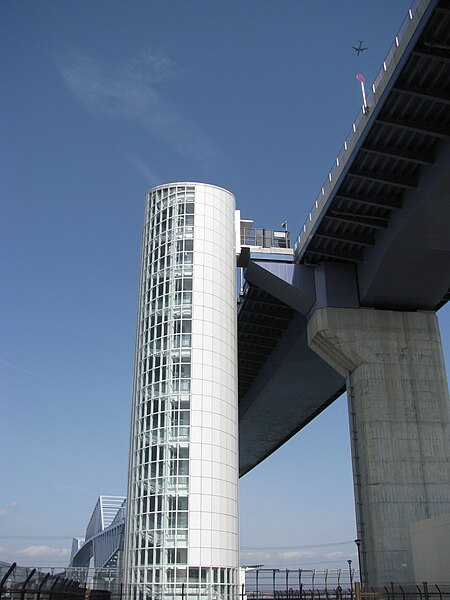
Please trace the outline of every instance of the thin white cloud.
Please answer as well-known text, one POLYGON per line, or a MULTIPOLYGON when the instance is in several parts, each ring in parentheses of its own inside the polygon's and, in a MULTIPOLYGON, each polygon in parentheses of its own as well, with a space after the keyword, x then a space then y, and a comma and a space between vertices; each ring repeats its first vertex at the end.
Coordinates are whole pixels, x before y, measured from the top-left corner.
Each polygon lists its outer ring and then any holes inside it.
POLYGON ((288 551, 280 552, 278 555, 280 559, 287 560, 311 558, 315 557, 316 555, 315 553, 310 551, 304 550, 301 550, 297 551, 288 551))
POLYGON ((247 564, 250 563, 254 564, 258 563, 258 564, 265 561, 272 560, 273 556, 270 552, 256 551, 258 552, 241 551, 241 561, 247 564))
POLYGON ((3 518, 7 516, 7 511, 5 510, 0 510, 0 518, 3 518))
POLYGON ((131 59, 124 64, 121 68, 122 72, 132 79, 142 82, 146 81, 154 85, 170 79, 175 75, 175 66, 171 59, 159 51, 147 46, 138 56, 131 59))
POLYGON ((87 491, 87 488, 83 486, 75 484, 59 484, 55 486, 58 491, 60 492, 73 494, 85 492, 87 491))
POLYGON ((157 184, 161 182, 161 179, 156 175, 151 170, 146 162, 140 158, 136 156, 131 154, 127 154, 126 157, 128 161, 137 171, 143 175, 147 182, 149 186, 157 184))
POLYGON ((175 69, 170 59, 159 52, 149 48, 139 56, 123 64, 112 68, 98 63, 88 56, 73 52, 68 56, 55 60, 56 67, 65 84, 92 115, 126 120, 144 128, 155 138, 173 149, 183 157, 201 162, 210 162, 218 159, 218 151, 215 144, 193 123, 176 109, 161 89, 161 83, 174 77, 175 69))
POLYGON ((13 369, 27 374, 34 377, 44 380, 46 380, 46 378, 29 370, 19 366, 6 360, 2 358, 0 358, 0 364, 2 364, 8 367, 13 369))
POLYGON ((325 554, 326 558, 339 558, 344 557, 348 555, 348 552, 346 555, 344 552, 340 551, 335 551, 325 554))
POLYGON ((15 508, 17 505, 17 501, 14 500, 10 502, 9 505, 10 507, 15 508))
POLYGON ((69 556, 70 550, 66 548, 55 548, 45 545, 32 545, 17 551, 18 555, 27 557, 36 558, 61 558, 69 556))

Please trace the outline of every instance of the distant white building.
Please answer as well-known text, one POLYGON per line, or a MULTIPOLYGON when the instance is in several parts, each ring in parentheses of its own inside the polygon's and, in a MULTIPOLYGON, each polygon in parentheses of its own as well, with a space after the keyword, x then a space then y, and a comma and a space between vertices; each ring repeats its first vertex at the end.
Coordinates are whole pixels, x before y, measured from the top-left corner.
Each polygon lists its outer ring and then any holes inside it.
POLYGON ((414 569, 416 580, 420 582, 425 581, 436 583, 446 583, 449 581, 450 563, 450 512, 446 514, 412 523, 410 527, 412 551, 414 564, 414 569))
POLYGON ((102 579, 106 582, 104 589, 111 589, 111 582, 114 581, 118 586, 121 582, 121 572, 120 555, 123 545, 126 499, 122 496, 107 496, 103 495, 99 497, 87 527, 84 541, 74 537, 68 571, 69 576, 80 581, 98 584, 102 579))

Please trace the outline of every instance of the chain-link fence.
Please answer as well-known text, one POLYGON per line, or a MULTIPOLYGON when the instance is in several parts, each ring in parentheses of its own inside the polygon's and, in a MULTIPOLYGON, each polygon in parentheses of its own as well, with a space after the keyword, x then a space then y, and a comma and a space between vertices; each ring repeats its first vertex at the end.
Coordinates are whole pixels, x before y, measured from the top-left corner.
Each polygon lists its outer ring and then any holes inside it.
POLYGON ((391 583, 385 586, 377 588, 362 588, 358 581, 352 589, 352 599, 357 600, 450 600, 450 583, 433 583, 423 582, 420 584, 397 584, 391 583))
POLYGON ((57 573, 53 569, 48 572, 34 568, 21 567, 14 563, 10 565, 0 565, 0 600, 111 600, 111 592, 105 589, 93 589, 88 586, 68 577, 65 571, 57 573))
MULTIPOLYGON (((223 594, 219 591, 205 593, 186 584, 180 586, 180 590, 175 594, 167 596, 160 589, 157 595, 154 590, 148 592, 144 600, 224 600, 232 597, 232 600, 450 600, 450 584, 444 584, 424 582, 420 584, 397 584, 393 583, 377 588, 361 587, 358 570, 351 569, 276 569, 251 567, 243 570, 241 583, 234 586, 232 594, 223 594)), ((34 568, 18 567, 14 562, 11 566, 0 563, 0 600, 129 600, 130 596, 122 585, 122 574, 119 569, 52 569, 48 572, 34 568)))
POLYGON ((247 572, 245 580, 245 596, 247 600, 296 600, 442 600, 450 600, 450 584, 440 584, 424 582, 420 584, 391 584, 375 588, 361 586, 358 572, 352 569, 320 570, 306 570, 302 569, 290 570, 260 568, 247 572))
POLYGON ((246 595, 248 599, 289 598, 325 599, 350 597, 353 584, 359 577, 357 572, 353 569, 280 569, 256 568, 247 570, 245 579, 246 595))

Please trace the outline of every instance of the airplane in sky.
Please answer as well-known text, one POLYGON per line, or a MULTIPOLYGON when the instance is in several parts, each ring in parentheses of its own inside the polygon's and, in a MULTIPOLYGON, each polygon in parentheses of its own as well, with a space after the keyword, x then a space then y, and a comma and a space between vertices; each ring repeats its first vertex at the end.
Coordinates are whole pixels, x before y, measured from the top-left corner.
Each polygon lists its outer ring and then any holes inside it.
POLYGON ((357 56, 359 56, 359 54, 368 49, 367 47, 363 47, 363 45, 364 41, 362 41, 358 40, 359 44, 359 46, 358 47, 352 46, 352 47, 356 52, 357 56))

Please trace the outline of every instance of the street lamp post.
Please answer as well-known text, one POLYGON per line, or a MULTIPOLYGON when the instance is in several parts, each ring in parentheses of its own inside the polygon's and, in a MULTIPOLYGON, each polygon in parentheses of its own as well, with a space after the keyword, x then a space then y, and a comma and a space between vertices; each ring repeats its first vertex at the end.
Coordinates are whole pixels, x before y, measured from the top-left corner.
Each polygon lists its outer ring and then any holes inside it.
POLYGON ((363 575, 361 565, 361 539, 358 538, 354 540, 357 547, 358 561, 359 575, 361 587, 363 586, 363 575))
POLYGON ((351 599, 353 600, 353 585, 352 566, 352 560, 350 559, 346 562, 348 562, 349 568, 350 587, 350 589, 351 599))

